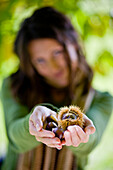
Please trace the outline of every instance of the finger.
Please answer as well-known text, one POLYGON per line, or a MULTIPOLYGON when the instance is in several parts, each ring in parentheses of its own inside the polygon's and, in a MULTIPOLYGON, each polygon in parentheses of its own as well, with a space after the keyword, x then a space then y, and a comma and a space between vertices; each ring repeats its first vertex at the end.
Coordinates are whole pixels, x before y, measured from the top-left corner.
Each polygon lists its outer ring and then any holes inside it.
POLYGON ((59 145, 53 145, 55 144, 51 145, 51 144, 46 146, 49 146, 47 147, 57 148, 58 150, 62 149, 62 145, 61 144, 59 145))
POLYGON ((37 131, 40 131, 42 129, 43 125, 43 123, 41 119, 39 120, 38 118, 35 122, 37 131))
POLYGON ((57 116, 55 112, 51 112, 52 117, 57 121, 58 121, 58 120, 57 116))
POLYGON ((42 137, 51 137, 51 138, 55 137, 55 134, 51 131, 43 129, 41 129, 41 130, 37 132, 37 136, 42 137))
POLYGON ((36 134, 37 136, 37 131, 32 121, 29 121, 29 130, 30 134, 35 136, 36 134))
POLYGON ((40 110, 36 109, 35 109, 33 113, 30 117, 30 119, 33 123, 37 130, 38 131, 40 131, 42 129, 43 125, 42 118, 42 114, 40 110))
POLYGON ((54 138, 40 137, 36 137, 36 141, 37 140, 47 145, 61 145, 60 139, 56 137, 54 138))
POLYGON ((42 112, 43 116, 47 116, 46 117, 50 115, 51 114, 56 116, 58 114, 56 112, 44 106, 40 106, 42 107, 38 106, 38 110, 42 112), (45 115, 45 111, 46 109, 46 113, 45 115))
POLYGON ((89 134, 89 135, 94 133, 95 131, 96 130, 94 125, 91 119, 89 119, 85 114, 84 116, 85 124, 84 122, 85 127, 84 131, 88 134, 89 134))
POLYGON ((64 132, 65 141, 65 145, 69 146, 72 145, 72 141, 70 132, 67 130, 64 132))
POLYGON ((38 118, 40 122, 39 123, 41 123, 41 126, 37 123, 37 130, 40 130, 43 125, 44 120, 47 118, 47 116, 52 115, 53 118, 57 121, 58 120, 56 116, 57 116, 56 112, 53 111, 43 106, 43 109, 39 107, 38 112, 40 112, 40 115, 38 116, 38 118), (44 108, 46 108, 46 110, 44 108), (40 116, 41 115, 41 116, 40 116))
POLYGON ((41 111, 38 110, 38 115, 34 121, 34 123, 38 132, 39 131, 42 129, 43 125, 43 120, 41 111))
POLYGON ((84 132, 81 127, 80 127, 76 125, 75 124, 76 131, 78 136, 79 136, 81 143, 87 143, 89 139, 89 135, 84 132))
POLYGON ((78 146, 80 143, 80 139, 76 131, 76 130, 75 126, 68 126, 68 130, 70 131, 72 140, 72 145, 76 147, 78 147, 78 146))
POLYGON ((86 127, 85 126, 84 132, 85 130, 86 134, 90 135, 91 134, 95 133, 96 130, 95 127, 96 126, 90 125, 86 127))
POLYGON ((84 114, 83 117, 85 122, 84 123, 85 126, 88 126, 93 124, 92 120, 90 119, 84 114))
POLYGON ((57 113, 55 111, 51 111, 52 115, 56 117, 55 118, 57 117, 57 113))

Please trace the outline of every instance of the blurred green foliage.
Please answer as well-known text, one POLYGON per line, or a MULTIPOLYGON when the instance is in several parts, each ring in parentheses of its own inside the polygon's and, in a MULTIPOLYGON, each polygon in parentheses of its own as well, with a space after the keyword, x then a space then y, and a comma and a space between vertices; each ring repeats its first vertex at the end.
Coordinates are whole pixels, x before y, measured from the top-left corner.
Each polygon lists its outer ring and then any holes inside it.
MULTIPOLYGON (((52 6, 65 14, 71 19, 72 23, 79 33, 81 38, 84 42, 84 46, 86 54, 86 58, 88 62, 94 70, 94 78, 92 84, 94 87, 102 91, 108 90, 113 96, 113 35, 113 0, 31 0, 33 1, 27 0, 0 0, 0 88, 2 83, 2 79, 6 77, 17 70, 19 63, 17 56, 13 52, 13 45, 17 31, 18 31, 20 23, 27 17, 31 15, 35 9, 45 6, 52 6)), ((113 141, 112 136, 113 125, 110 123, 103 138, 103 143, 91 154, 90 158, 90 162, 86 170, 94 169, 101 170, 107 170, 113 169, 111 157, 113 154, 113 149, 111 150, 112 145, 113 141), (105 145, 105 140, 108 145, 103 150, 102 147, 105 145), (101 159, 98 159, 100 155, 101 159), (111 142, 109 142, 108 137, 111 142)), ((5 135, 4 121, 2 107, 0 104, 0 134, 2 138, 0 136, 0 155, 5 148, 4 142, 6 146, 7 140, 5 135), (1 148, 4 148, 2 151, 1 148)), ((113 118, 110 119, 113 121, 113 118)))

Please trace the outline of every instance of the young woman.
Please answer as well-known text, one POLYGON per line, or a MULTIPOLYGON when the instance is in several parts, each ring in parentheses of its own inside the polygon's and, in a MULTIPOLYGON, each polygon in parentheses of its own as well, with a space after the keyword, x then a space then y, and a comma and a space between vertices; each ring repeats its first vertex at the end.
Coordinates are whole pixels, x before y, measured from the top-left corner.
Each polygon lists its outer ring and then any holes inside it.
POLYGON ((87 156, 98 143, 107 124, 112 110, 112 96, 106 92, 104 93, 94 90, 91 86, 91 82, 93 77, 93 73, 86 61, 78 41, 78 35, 67 17, 51 7, 45 7, 35 11, 32 16, 24 20, 19 31, 15 41, 14 50, 19 58, 20 62, 17 72, 12 75, 8 78, 4 80, 1 93, 1 97, 3 104, 5 116, 7 135, 9 141, 7 155, 3 165, 2 170, 36 170, 60 170, 83 169, 87 162, 87 156), (63 142, 51 131, 43 129, 43 123, 47 116, 51 114, 57 119, 57 108, 71 105, 71 104, 79 106, 84 112, 84 130, 80 127, 76 125, 70 126, 67 129, 64 133, 65 140, 63 142))

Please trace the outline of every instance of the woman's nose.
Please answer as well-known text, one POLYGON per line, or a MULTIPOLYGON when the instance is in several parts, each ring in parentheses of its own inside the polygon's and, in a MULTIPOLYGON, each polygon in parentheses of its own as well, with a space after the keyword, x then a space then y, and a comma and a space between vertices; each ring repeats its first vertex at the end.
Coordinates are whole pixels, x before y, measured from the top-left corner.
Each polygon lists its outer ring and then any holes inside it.
POLYGON ((57 70, 59 67, 59 65, 56 61, 52 60, 49 62, 49 68, 50 66, 51 70, 57 70))

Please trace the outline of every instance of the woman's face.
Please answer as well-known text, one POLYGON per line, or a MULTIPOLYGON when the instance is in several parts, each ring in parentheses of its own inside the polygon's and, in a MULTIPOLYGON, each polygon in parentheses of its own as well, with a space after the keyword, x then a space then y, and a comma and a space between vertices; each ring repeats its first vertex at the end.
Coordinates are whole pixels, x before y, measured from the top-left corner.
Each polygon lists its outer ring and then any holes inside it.
POLYGON ((42 38, 44 39, 39 39, 33 40, 29 43, 28 48, 30 54, 31 60, 32 63, 35 68, 40 75, 44 77, 45 81, 51 85, 57 88, 61 88, 66 87, 69 83, 69 69, 66 62, 64 50, 62 46, 59 42, 54 39, 46 38, 42 38))

